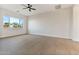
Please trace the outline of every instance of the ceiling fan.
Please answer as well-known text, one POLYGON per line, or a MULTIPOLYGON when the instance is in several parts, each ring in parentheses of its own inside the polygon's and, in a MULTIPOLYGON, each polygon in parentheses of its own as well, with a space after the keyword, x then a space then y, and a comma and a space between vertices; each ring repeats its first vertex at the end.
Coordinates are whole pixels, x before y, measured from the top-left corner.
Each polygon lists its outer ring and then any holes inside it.
POLYGON ((31 4, 27 4, 27 6, 23 4, 24 7, 26 7, 22 9, 28 9, 31 13, 31 10, 36 10, 34 7, 33 9, 31 4))

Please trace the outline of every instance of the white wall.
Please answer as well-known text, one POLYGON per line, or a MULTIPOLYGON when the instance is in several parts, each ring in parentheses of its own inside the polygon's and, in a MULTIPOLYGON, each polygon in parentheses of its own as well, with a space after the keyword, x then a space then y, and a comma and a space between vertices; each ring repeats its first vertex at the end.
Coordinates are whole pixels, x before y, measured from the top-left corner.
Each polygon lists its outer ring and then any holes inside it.
POLYGON ((79 41, 79 5, 74 5, 73 10, 73 22, 72 35, 72 40, 77 41, 79 41))
POLYGON ((0 17, 1 15, 0 20, 0 26, 2 27, 0 27, 2 30, 1 35, 0 33, 0 37, 1 37, 14 36, 15 35, 24 34, 28 32, 28 24, 27 17, 17 13, 4 9, 1 8, 0 11, 0 17), (18 18, 22 18, 24 21, 23 28, 21 29, 15 29, 15 30, 11 28, 6 28, 6 30, 3 26, 3 16, 9 16, 18 18))
POLYGON ((54 11, 40 14, 32 16, 29 17, 29 33, 32 34, 44 35, 57 37, 66 38, 71 38, 70 33, 71 35, 71 29, 70 31, 71 25, 72 24, 70 24, 72 20, 72 8, 64 8, 66 9, 61 9, 54 11))

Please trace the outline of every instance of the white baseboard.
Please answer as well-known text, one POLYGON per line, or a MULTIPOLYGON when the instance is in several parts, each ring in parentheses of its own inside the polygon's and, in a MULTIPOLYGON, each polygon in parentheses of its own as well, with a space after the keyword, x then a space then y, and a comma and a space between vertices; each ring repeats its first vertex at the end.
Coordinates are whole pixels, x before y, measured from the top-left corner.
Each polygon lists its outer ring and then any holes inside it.
POLYGON ((30 33, 28 34, 40 35, 45 36, 54 37, 63 38, 70 39, 72 38, 62 36, 54 35, 42 34, 34 33, 30 33))

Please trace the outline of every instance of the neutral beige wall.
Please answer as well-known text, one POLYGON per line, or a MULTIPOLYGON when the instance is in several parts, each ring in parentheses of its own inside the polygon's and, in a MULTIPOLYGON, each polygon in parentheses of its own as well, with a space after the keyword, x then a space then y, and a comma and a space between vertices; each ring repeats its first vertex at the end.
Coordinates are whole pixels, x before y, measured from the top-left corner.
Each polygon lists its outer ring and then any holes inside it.
POLYGON ((1 26, 2 31, 1 35, 2 37, 11 36, 22 34, 24 34, 28 32, 28 20, 27 19, 28 17, 22 15, 18 13, 17 13, 4 9, 1 8, 0 10, 1 14, 0 12, 1 17, 0 20, 1 24, 2 28, 1 26), (8 28, 8 29, 3 28, 3 21, 2 17, 5 16, 9 16, 19 18, 25 19, 24 20, 23 28, 21 29, 17 29, 13 30, 12 28, 8 28))
POLYGON ((73 22, 72 35, 72 40, 77 41, 79 41, 79 5, 74 5, 73 8, 73 22))
POLYGON ((44 35, 57 37, 68 38, 72 38, 70 36, 71 32, 70 27, 71 29, 71 24, 70 23, 72 20, 72 8, 64 8, 66 9, 61 9, 54 11, 41 14, 32 16, 29 17, 29 33, 32 34, 44 35))

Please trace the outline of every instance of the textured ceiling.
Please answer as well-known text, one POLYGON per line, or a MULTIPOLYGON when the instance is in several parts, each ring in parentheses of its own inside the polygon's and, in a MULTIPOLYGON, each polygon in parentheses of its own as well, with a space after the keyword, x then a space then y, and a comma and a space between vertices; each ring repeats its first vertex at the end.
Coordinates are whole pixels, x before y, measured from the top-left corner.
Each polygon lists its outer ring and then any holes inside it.
MULTIPOLYGON (((28 9, 24 9, 26 10, 22 9, 25 7, 21 4, 0 4, 0 7, 3 8, 7 9, 14 12, 21 13, 23 15, 29 16, 33 15, 47 12, 56 10, 56 8, 54 8, 58 5, 54 4, 32 4, 33 8, 37 9, 30 12, 29 13, 28 9)), ((63 4, 62 3, 61 8, 67 8, 73 6, 70 4, 63 4)), ((27 7, 27 4, 26 5, 27 7)))

